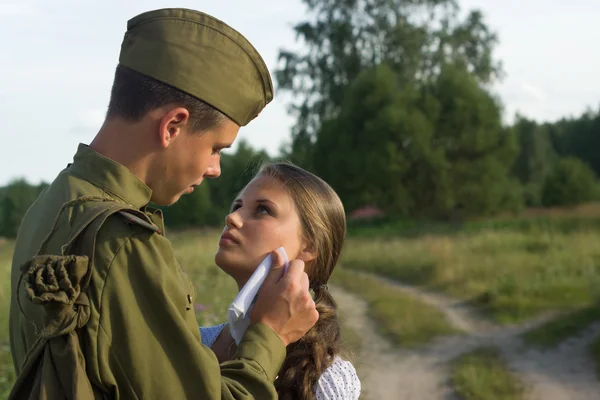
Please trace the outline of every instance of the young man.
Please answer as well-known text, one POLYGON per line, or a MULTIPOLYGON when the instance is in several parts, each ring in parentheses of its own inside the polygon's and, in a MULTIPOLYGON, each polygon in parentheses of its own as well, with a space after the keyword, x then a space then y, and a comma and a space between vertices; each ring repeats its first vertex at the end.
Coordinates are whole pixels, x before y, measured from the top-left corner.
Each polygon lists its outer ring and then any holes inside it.
POLYGON ((16 241, 11 280, 10 336, 13 359, 18 376, 12 398, 118 399, 226 399, 277 398, 273 383, 285 357, 286 345, 300 339, 316 322, 318 315, 308 289, 308 281, 302 261, 293 259, 284 277, 282 265, 277 265, 266 280, 252 315, 252 323, 240 344, 235 359, 220 365, 212 351, 201 344, 193 307, 195 291, 175 259, 169 240, 165 237, 162 214, 148 207, 150 201, 160 205, 172 204, 206 179, 220 176, 220 150, 233 144, 241 127, 249 123, 272 100, 273 88, 267 67, 257 51, 240 33, 209 15, 187 9, 164 9, 143 13, 128 21, 105 122, 90 146, 81 144, 73 160, 31 207, 23 221, 16 241))

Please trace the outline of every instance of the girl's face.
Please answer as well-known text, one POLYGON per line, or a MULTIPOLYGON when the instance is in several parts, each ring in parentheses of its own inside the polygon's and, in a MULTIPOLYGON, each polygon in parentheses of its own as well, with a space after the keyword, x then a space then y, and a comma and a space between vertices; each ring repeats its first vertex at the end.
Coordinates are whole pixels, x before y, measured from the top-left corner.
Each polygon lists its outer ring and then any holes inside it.
POLYGON ((248 184, 233 203, 231 212, 226 218, 226 223, 215 258, 216 264, 223 270, 235 279, 240 287, 244 285, 256 268, 265 257, 274 250, 283 246, 290 260, 301 257, 305 244, 302 238, 301 222, 292 198, 282 183, 272 177, 259 175, 248 184))

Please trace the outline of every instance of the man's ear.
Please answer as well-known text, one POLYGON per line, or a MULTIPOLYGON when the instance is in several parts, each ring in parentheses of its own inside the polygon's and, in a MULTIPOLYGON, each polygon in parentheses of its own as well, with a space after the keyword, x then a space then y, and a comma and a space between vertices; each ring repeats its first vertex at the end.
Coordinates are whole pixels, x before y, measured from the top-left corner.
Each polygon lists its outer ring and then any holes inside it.
POLYGON ((190 115, 188 110, 183 107, 176 107, 168 110, 159 120, 159 138, 161 146, 164 148, 168 147, 173 141, 179 137, 186 128, 189 123, 190 115))

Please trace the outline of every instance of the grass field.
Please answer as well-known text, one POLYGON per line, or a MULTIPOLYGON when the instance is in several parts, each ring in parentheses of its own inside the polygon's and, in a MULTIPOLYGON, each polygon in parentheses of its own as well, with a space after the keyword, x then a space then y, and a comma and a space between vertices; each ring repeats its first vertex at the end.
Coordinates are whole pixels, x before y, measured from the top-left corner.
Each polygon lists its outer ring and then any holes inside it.
POLYGON ((558 317, 530 331, 523 335, 526 343, 532 345, 544 348, 550 348, 556 346, 566 339, 577 334, 594 322, 600 320, 600 305, 593 305, 558 317))
POLYGON ((464 355, 455 360, 452 364, 451 380, 456 393, 464 400, 522 400, 524 393, 524 386, 517 376, 511 372, 497 349, 493 348, 483 348, 464 355))
POLYGON ((409 348, 429 343, 433 339, 438 336, 458 333, 446 320, 443 314, 435 308, 413 297, 398 291, 389 285, 381 283, 370 277, 363 277, 357 278, 353 273, 340 268, 335 271, 332 278, 333 282, 346 290, 355 294, 367 301, 369 315, 377 326, 377 330, 390 339, 396 345, 409 348))
POLYGON ((498 230, 475 233, 466 233, 451 235, 431 236, 415 239, 405 239, 394 237, 364 238, 350 238, 341 261, 346 268, 367 271, 467 299, 498 322, 507 323, 522 321, 548 309, 565 309, 589 306, 597 301, 600 290, 600 232, 591 230, 571 233, 544 231, 529 234, 520 232, 498 230))
MULTIPOLYGON (((565 316, 526 335, 527 343, 552 346, 600 318, 598 303, 600 292, 600 219, 579 218, 578 222, 568 214, 556 217, 526 218, 520 220, 472 222, 459 232, 439 230, 437 234, 405 235, 406 228, 392 225, 359 227, 353 226, 342 255, 340 268, 334 273, 333 282, 363 298, 369 306, 369 312, 381 332, 401 346, 413 346, 425 343, 438 335, 454 332, 437 310, 384 285, 355 277, 353 271, 366 271, 466 299, 500 323, 519 322, 547 310, 567 310, 565 316)), ((174 244, 176 258, 196 285, 197 297, 195 308, 199 325, 217 324, 225 320, 226 310, 237 290, 234 282, 212 263, 218 240, 217 231, 196 231, 168 233, 174 244)), ((7 242, 0 247, 0 399, 6 397, 14 378, 8 345, 8 319, 10 263, 13 243, 7 242)), ((486 350, 461 359, 455 366, 454 382, 456 386, 476 391, 477 382, 504 382, 502 362, 491 352, 486 350)), ((344 336, 353 353, 360 349, 361 341, 355 332, 344 326, 344 336)), ((590 350, 597 360, 600 377, 600 338, 590 350)))
POLYGON ((13 246, 12 242, 4 242, 0 244, 0 399, 5 399, 7 398, 15 378, 14 374, 14 370, 10 354, 8 324, 8 320, 10 297, 10 263, 13 251, 13 246))

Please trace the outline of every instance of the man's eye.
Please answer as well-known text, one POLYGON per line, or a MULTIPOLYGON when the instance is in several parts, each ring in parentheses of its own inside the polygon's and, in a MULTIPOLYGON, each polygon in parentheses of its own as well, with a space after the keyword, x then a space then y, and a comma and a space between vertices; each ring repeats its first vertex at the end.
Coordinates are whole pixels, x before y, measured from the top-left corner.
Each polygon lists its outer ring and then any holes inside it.
POLYGON ((222 149, 213 149, 213 151, 212 155, 215 155, 220 154, 221 150, 222 149))

